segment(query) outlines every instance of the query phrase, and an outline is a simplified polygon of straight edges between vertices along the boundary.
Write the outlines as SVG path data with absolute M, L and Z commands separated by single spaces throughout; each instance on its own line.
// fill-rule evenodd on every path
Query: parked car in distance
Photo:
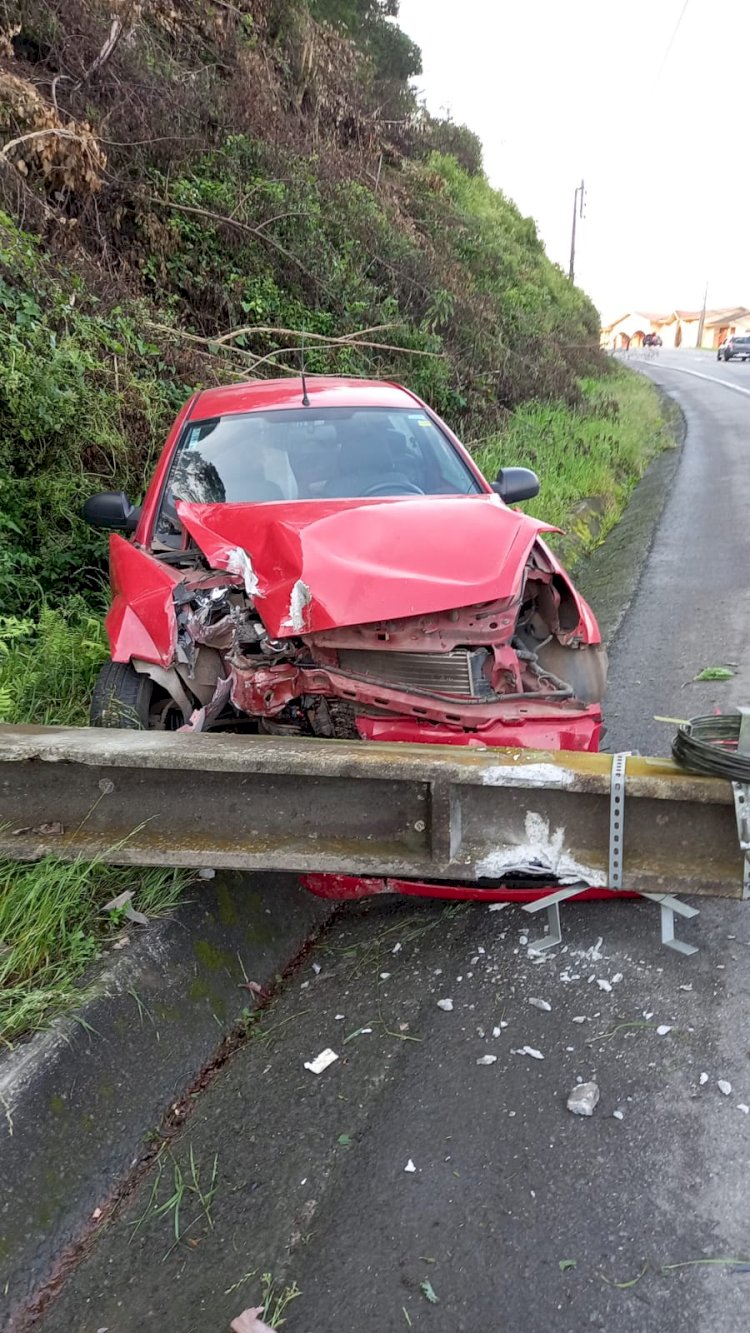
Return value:
M 739 359 L 746 360 L 750 359 L 750 335 L 732 335 L 721 344 L 717 352 L 717 360 L 728 361 L 732 359 Z

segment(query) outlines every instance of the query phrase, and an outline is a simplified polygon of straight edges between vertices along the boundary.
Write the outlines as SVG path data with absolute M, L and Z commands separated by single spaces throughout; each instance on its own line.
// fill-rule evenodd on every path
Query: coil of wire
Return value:
M 750 755 L 738 755 L 737 751 L 742 715 L 738 713 L 712 715 L 695 718 L 681 725 L 672 745 L 672 754 L 675 761 L 689 771 L 705 775 L 722 777 L 731 781 L 750 782 Z

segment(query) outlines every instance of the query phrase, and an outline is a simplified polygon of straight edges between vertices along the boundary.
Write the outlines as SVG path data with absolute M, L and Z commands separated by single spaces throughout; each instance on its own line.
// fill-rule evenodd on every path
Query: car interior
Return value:
M 312 499 L 481 493 L 481 486 L 449 440 L 424 410 L 336 409 L 300 409 L 230 415 L 189 425 L 177 449 L 163 498 L 158 531 L 176 530 L 176 499 L 196 503 L 260 503 Z

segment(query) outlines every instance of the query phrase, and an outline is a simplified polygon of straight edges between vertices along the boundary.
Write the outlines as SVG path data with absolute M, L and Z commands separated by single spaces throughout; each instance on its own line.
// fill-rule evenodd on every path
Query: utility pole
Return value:
M 700 349 L 702 344 L 707 307 L 708 281 L 706 282 L 703 305 L 698 327 L 697 342 L 697 348 Z
M 572 225 L 571 248 L 570 256 L 569 277 L 570 281 L 574 282 L 575 264 L 576 228 L 578 217 L 583 218 L 584 214 L 584 198 L 585 192 L 584 181 L 582 180 L 580 186 L 576 187 L 574 195 L 574 204 Z

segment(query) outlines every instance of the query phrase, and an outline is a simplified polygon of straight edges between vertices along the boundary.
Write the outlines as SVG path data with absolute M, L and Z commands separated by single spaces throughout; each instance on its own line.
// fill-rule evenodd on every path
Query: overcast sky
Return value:
M 431 112 L 446 111 L 475 130 L 483 141 L 485 169 L 491 181 L 536 220 L 549 256 L 568 270 L 574 186 L 584 177 L 587 190 L 586 215 L 578 230 L 576 277 L 607 317 L 633 309 L 700 308 L 707 280 L 709 306 L 750 305 L 750 126 L 747 115 L 750 56 L 750 2 L 744 0 L 576 0 L 401 0 L 399 23 L 422 48 L 424 72 L 418 83 Z

